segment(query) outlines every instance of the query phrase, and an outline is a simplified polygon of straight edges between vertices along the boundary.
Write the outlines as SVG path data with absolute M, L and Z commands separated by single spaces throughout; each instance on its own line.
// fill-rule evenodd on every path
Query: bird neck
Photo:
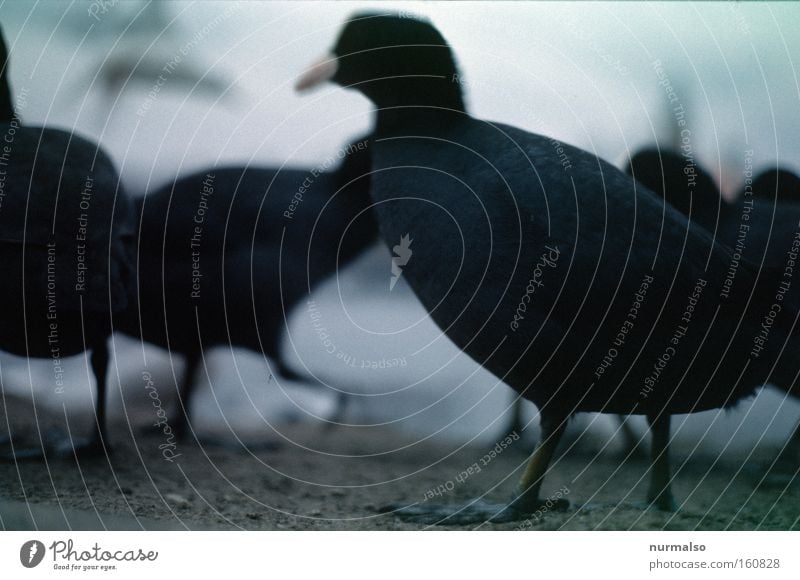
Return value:
M 460 85 L 452 79 L 457 76 L 419 79 L 412 81 L 406 79 L 401 83 L 393 83 L 390 79 L 382 86 L 369 88 L 376 90 L 372 96 L 369 89 L 365 92 L 378 108 L 376 132 L 383 135 L 400 131 L 405 132 L 427 128 L 444 127 L 463 117 L 466 109 Z
M 436 107 L 401 106 L 392 108 L 383 108 L 378 111 L 376 123 L 375 135 L 379 137 L 386 137 L 396 135 L 434 135 L 447 130 L 458 122 L 463 121 L 467 114 L 462 111 Z

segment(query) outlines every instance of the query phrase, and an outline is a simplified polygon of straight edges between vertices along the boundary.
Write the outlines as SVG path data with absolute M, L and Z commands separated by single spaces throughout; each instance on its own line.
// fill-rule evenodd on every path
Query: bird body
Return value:
M 20 127 L 9 133 L 10 124 L 0 124 L 0 132 L 11 137 L 1 162 L 5 173 L 0 211 L 0 259 L 7 277 L 0 289 L 0 298 L 3 302 L 0 342 L 4 350 L 23 356 L 46 357 L 58 353 L 65 357 L 82 352 L 93 338 L 110 335 L 113 314 L 119 314 L 128 307 L 129 282 L 133 279 L 130 250 L 132 234 L 130 201 L 119 189 L 118 178 L 111 162 L 98 146 L 78 136 L 64 131 L 38 127 Z
M 567 169 L 548 138 L 503 125 L 460 116 L 443 130 L 393 135 L 377 134 L 373 151 L 373 193 L 384 239 L 388 244 L 409 232 L 414 239 L 414 255 L 403 272 L 434 320 L 459 347 L 541 407 L 554 404 L 566 412 L 591 411 L 646 414 L 657 411 L 684 413 L 731 405 L 757 387 L 756 374 L 765 372 L 761 362 L 748 359 L 760 310 L 756 307 L 739 330 L 739 307 L 745 302 L 720 299 L 721 281 L 733 254 L 700 232 L 690 232 L 686 218 L 671 208 L 662 215 L 661 201 L 649 190 L 635 190 L 631 179 L 595 156 L 561 143 L 570 163 Z M 643 280 L 649 280 L 647 296 L 612 366 L 596 381 L 595 372 L 626 319 Z M 756 284 L 754 271 L 741 271 L 737 284 L 748 293 Z M 525 317 L 512 324 L 521 308 Z
M 293 194 L 307 177 L 305 172 L 231 167 L 210 170 L 189 175 L 138 200 L 139 228 L 138 308 L 130 312 L 132 319 L 141 319 L 141 338 L 156 345 L 180 352 L 224 344 L 258 349 L 258 335 L 253 326 L 252 304 L 264 305 L 282 316 L 279 281 L 279 258 L 284 229 L 293 238 L 292 222 L 281 217 Z M 306 232 L 313 223 L 313 214 L 298 211 Z M 125 323 L 124 331 L 137 334 L 139 321 Z M 324 175 L 319 186 L 330 192 L 330 175 Z M 265 284 L 256 282 L 262 278 L 273 282 Z M 263 338 L 273 344 L 271 334 Z
M 274 373 L 286 379 L 302 378 L 287 366 L 279 348 L 292 308 L 317 285 L 364 250 L 377 237 L 377 226 L 369 209 L 367 157 L 357 147 L 348 154 L 337 171 L 243 167 L 212 168 L 182 178 L 138 200 L 138 266 L 136 306 L 127 312 L 119 328 L 125 333 L 187 356 L 189 363 L 179 394 L 183 408 L 188 409 L 200 353 L 219 344 L 245 348 L 268 355 L 275 361 Z M 185 435 L 185 413 L 177 419 L 176 432 Z
M 750 187 L 745 186 L 743 194 L 749 193 L 758 198 L 765 200 L 775 200 L 783 202 L 800 202 L 800 177 L 792 171 L 781 167 L 773 167 L 763 171 L 753 179 Z

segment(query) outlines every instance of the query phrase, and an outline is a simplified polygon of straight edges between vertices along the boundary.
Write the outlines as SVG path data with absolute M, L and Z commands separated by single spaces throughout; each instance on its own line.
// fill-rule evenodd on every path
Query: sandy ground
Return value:
M 167 462 L 158 446 L 164 443 L 163 434 L 141 435 L 126 428 L 113 431 L 114 452 L 107 458 L 85 460 L 55 459 L 0 464 L 0 519 L 4 529 L 242 529 L 265 530 L 405 530 L 425 528 L 377 511 L 390 502 L 461 501 L 476 497 L 500 501 L 510 496 L 532 443 L 524 438 L 490 458 L 491 448 L 424 443 L 387 428 L 331 428 L 301 424 L 281 427 L 270 433 L 255 434 L 246 443 L 179 445 L 175 460 Z M 788 474 L 763 477 L 774 450 L 766 449 L 747 460 L 704 456 L 681 457 L 681 449 L 675 449 L 675 494 L 681 508 L 675 514 L 647 511 L 634 504 L 644 498 L 647 476 L 647 461 L 638 457 L 622 458 L 617 453 L 588 451 L 588 442 L 573 438 L 564 443 L 544 486 L 543 495 L 561 493 L 573 504 L 568 511 L 544 513 L 540 518 L 515 523 L 474 526 L 482 529 L 581 530 L 667 530 L 779 530 L 800 529 L 800 476 Z M 39 411 L 43 432 L 56 433 L 62 426 L 56 417 Z M 31 410 L 19 402 L 9 406 L 9 417 L 20 417 Z

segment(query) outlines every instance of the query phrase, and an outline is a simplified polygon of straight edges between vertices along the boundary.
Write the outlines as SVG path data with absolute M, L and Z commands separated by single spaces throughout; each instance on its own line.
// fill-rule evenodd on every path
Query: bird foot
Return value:
M 10 433 L 0 438 L 0 461 L 5 462 L 11 462 L 42 459 L 45 455 L 45 449 L 48 445 L 48 442 L 54 434 L 50 432 L 46 432 L 42 435 L 45 442 L 39 446 L 29 446 L 31 442 L 31 438 L 21 436 L 16 433 Z
M 179 442 L 184 442 L 189 441 L 190 427 L 187 419 L 180 414 L 166 423 L 152 423 L 139 426 L 136 429 L 139 435 L 146 438 L 155 436 L 160 437 L 172 437 Z
M 35 460 L 43 459 L 45 455 L 44 448 L 19 448 L 15 447 L 13 450 L 0 453 L 0 461 L 5 462 L 13 462 Z
M 627 442 L 619 452 L 620 457 L 624 460 L 641 461 L 647 460 L 650 456 L 648 450 L 642 444 L 627 444 Z
M 76 457 L 79 459 L 90 459 L 104 457 L 111 455 L 112 451 L 110 446 L 104 446 L 99 436 L 96 435 L 88 438 L 77 438 L 63 439 L 54 445 L 53 449 L 58 456 L 63 457 Z
M 599 511 L 606 512 L 624 509 L 631 509 L 661 513 L 669 513 L 678 511 L 677 504 L 671 496 L 668 500 L 661 500 L 658 502 L 651 500 L 615 502 L 611 501 L 607 502 L 590 502 L 574 506 L 577 512 L 590 512 Z
M 552 511 L 565 511 L 570 505 L 568 501 L 563 499 L 527 501 L 523 504 L 516 499 L 508 503 L 496 503 L 479 500 L 474 500 L 461 504 L 445 504 L 423 503 L 406 506 L 399 504 L 391 504 L 378 509 L 382 513 L 392 513 L 407 522 L 431 525 L 464 525 L 486 523 L 504 523 L 539 519 L 546 513 Z
M 678 506 L 671 492 L 666 492 L 658 495 L 650 495 L 647 500 L 647 501 L 642 504 L 643 509 L 652 510 L 667 512 L 674 512 L 678 511 Z
M 204 436 L 197 439 L 200 447 L 207 447 L 218 448 L 238 453 L 270 453 L 280 451 L 283 446 L 279 441 L 270 440 L 258 441 L 246 440 L 248 441 L 239 441 L 222 438 Z
M 9 444 L 10 450 L 5 444 L 6 451 L 0 453 L 0 461 L 9 462 L 39 460 L 51 455 L 62 458 L 76 457 L 81 458 L 88 458 L 103 457 L 111 453 L 110 447 L 103 447 L 99 437 L 69 439 L 64 436 L 54 440 L 47 436 L 43 445 L 38 446 L 10 445 L 15 439 L 12 435 L 5 443 Z

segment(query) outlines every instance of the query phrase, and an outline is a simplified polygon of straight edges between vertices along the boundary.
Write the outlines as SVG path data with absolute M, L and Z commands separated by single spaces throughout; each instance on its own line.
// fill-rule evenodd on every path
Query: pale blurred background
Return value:
M 444 3 L 70 2 L 2 2 L 0 18 L 11 53 L 10 75 L 15 96 L 25 96 L 18 109 L 25 123 L 72 128 L 101 142 L 114 158 L 128 192 L 137 196 L 182 174 L 218 163 L 314 167 L 371 127 L 369 102 L 355 93 L 332 86 L 298 97 L 292 85 L 305 66 L 330 48 L 344 19 L 356 9 L 399 10 L 430 17 L 451 44 L 459 60 L 471 113 L 551 136 L 586 149 L 620 166 L 639 148 L 654 143 L 674 145 L 673 114 L 653 63 L 659 61 L 686 113 L 695 159 L 712 173 L 728 198 L 741 188 L 746 152 L 751 149 L 754 171 L 777 163 L 800 172 L 800 86 L 794 60 L 800 58 L 800 6 L 790 3 Z M 276 440 L 286 420 L 316 421 L 332 416 L 336 389 L 354 393 L 346 422 L 361 425 L 391 423 L 419 438 L 438 437 L 447 442 L 493 441 L 507 422 L 513 391 L 478 367 L 440 334 L 402 280 L 390 293 L 390 253 L 380 245 L 322 287 L 313 297 L 335 349 L 328 354 L 303 304 L 292 317 L 285 347 L 296 369 L 308 371 L 324 384 L 316 387 L 269 380 L 268 360 L 240 350 L 218 349 L 207 354 L 208 373 L 193 408 L 197 431 L 226 437 L 245 432 Z M 708 412 L 675 420 L 680 450 L 747 454 L 759 443 L 783 444 L 800 415 L 800 404 L 768 388 L 754 400 L 741 403 L 734 412 Z M 136 404 L 147 405 L 141 373 L 145 363 L 165 386 L 182 372 L 182 359 L 116 335 L 110 413 L 124 423 Z M 54 400 L 50 361 L 27 361 L 2 354 L 0 372 L 4 391 L 77 411 L 90 408 L 91 386 L 83 357 L 68 364 L 68 394 Z M 607 418 L 587 417 L 594 446 L 615 448 L 615 424 Z M 536 433 L 534 409 L 528 404 L 532 436 Z M 379 368 L 391 358 L 405 362 L 393 368 Z

